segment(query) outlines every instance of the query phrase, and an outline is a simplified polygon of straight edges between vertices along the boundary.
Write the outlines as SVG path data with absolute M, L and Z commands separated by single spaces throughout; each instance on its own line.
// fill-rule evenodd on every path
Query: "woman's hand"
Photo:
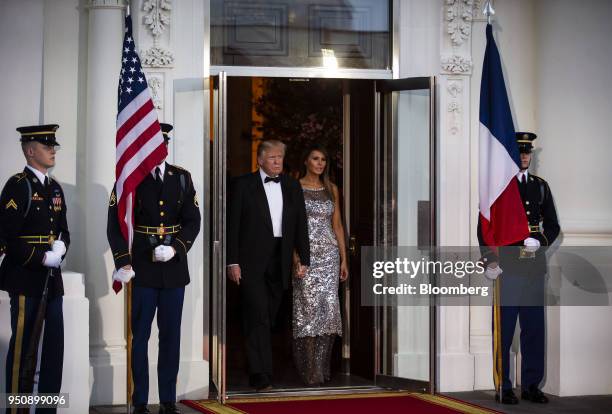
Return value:
M 294 277 L 298 279 L 302 279 L 305 275 L 305 274 L 302 269 L 303 268 L 299 260 L 294 260 L 293 263 L 293 271 Z
M 340 281 L 343 282 L 347 280 L 348 278 L 348 267 L 345 261 L 342 261 L 340 265 Z

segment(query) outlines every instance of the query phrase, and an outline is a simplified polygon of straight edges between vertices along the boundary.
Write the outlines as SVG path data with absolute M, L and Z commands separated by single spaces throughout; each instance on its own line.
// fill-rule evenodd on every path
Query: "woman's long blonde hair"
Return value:
M 318 144 L 314 144 L 306 149 L 302 155 L 300 168 L 299 179 L 305 177 L 307 173 L 306 161 L 307 161 L 312 152 L 317 151 L 323 154 L 326 160 L 325 168 L 323 172 L 319 178 L 322 184 L 329 196 L 334 203 L 336 201 L 334 195 L 333 189 L 333 185 L 329 177 L 329 168 L 330 158 L 328 153 L 326 149 L 322 146 Z

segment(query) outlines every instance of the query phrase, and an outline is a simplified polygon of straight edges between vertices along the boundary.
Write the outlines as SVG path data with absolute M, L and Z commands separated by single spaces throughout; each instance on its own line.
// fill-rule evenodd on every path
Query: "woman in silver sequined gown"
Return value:
M 330 379 L 330 369 L 332 350 L 336 336 L 342 336 L 342 328 L 338 292 L 339 283 L 348 277 L 343 226 L 337 200 L 339 199 L 337 187 L 327 179 L 327 154 L 323 148 L 313 147 L 306 153 L 300 180 L 303 189 L 308 222 L 311 258 L 311 265 L 305 275 L 300 277 L 297 272 L 293 280 L 293 350 L 296 367 L 305 385 L 319 385 Z M 298 269 L 297 255 L 294 259 L 294 263 Z

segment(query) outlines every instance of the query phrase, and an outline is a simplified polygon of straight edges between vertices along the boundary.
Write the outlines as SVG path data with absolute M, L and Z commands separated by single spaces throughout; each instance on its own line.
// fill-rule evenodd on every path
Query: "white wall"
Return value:
M 2 161 L 0 165 L 0 181 L 4 184 L 9 176 L 22 170 L 25 163 L 19 143 L 19 134 L 15 131 L 16 127 L 27 125 L 38 124 L 42 113 L 41 102 L 43 53 L 43 21 L 44 9 L 42 0 L 7 0 L 2 2 L 2 11 L 0 15 L 0 50 L 2 54 L 0 61 L 0 89 L 4 97 L 0 102 L 0 135 L 2 139 Z
M 612 2 L 604 0 L 591 0 L 579 3 L 569 0 L 542 0 L 537 3 L 537 15 L 547 17 L 540 20 L 537 26 L 538 64 L 537 68 L 536 103 L 540 151 L 536 151 L 537 171 L 548 179 L 554 194 L 565 235 L 603 233 L 610 237 L 612 233 L 612 192 L 609 187 L 612 177 L 612 165 L 609 161 L 609 156 L 612 152 L 612 47 L 609 17 L 612 13 Z
M 576 2 L 569 0 L 542 0 L 537 2 L 536 15 L 543 16 L 536 26 L 538 57 L 537 61 L 536 116 L 538 139 L 541 150 L 536 150 L 536 171 L 548 180 L 552 189 L 563 232 L 563 245 L 612 245 L 612 164 L 608 161 L 612 150 L 610 135 L 612 128 L 612 46 L 612 31 L 608 19 L 612 12 L 612 2 L 604 0 Z M 548 310 L 548 359 L 557 363 L 547 365 L 546 390 L 558 395 L 612 394 L 612 329 L 609 322 L 612 318 L 612 307 L 567 307 Z

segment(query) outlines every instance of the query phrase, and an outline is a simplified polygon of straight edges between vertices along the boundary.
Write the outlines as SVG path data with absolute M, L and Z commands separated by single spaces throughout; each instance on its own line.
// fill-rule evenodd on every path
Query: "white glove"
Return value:
M 491 267 L 487 267 L 484 274 L 485 277 L 490 280 L 496 280 L 501 273 L 503 272 L 500 266 L 497 266 L 493 268 Z
M 540 247 L 541 245 L 540 241 L 534 238 L 530 237 L 528 237 L 528 238 L 524 240 L 524 244 L 525 248 L 526 251 L 532 253 L 536 252 Z
M 174 257 L 175 253 L 174 249 L 170 246 L 160 245 L 161 246 L 157 246 L 154 250 L 154 255 L 155 261 L 162 262 L 166 262 L 170 260 Z
M 52 245 L 52 251 L 62 257 L 66 254 L 66 246 L 64 242 L 60 240 L 55 240 Z
M 113 273 L 113 277 L 112 277 L 114 281 L 119 281 L 123 283 L 128 283 L 131 279 L 135 277 L 135 273 L 132 268 L 128 269 L 120 268 L 119 270 L 115 270 Z
M 53 251 L 47 251 L 45 254 L 43 261 L 43 266 L 51 268 L 59 268 L 62 261 L 62 256 L 57 253 Z

